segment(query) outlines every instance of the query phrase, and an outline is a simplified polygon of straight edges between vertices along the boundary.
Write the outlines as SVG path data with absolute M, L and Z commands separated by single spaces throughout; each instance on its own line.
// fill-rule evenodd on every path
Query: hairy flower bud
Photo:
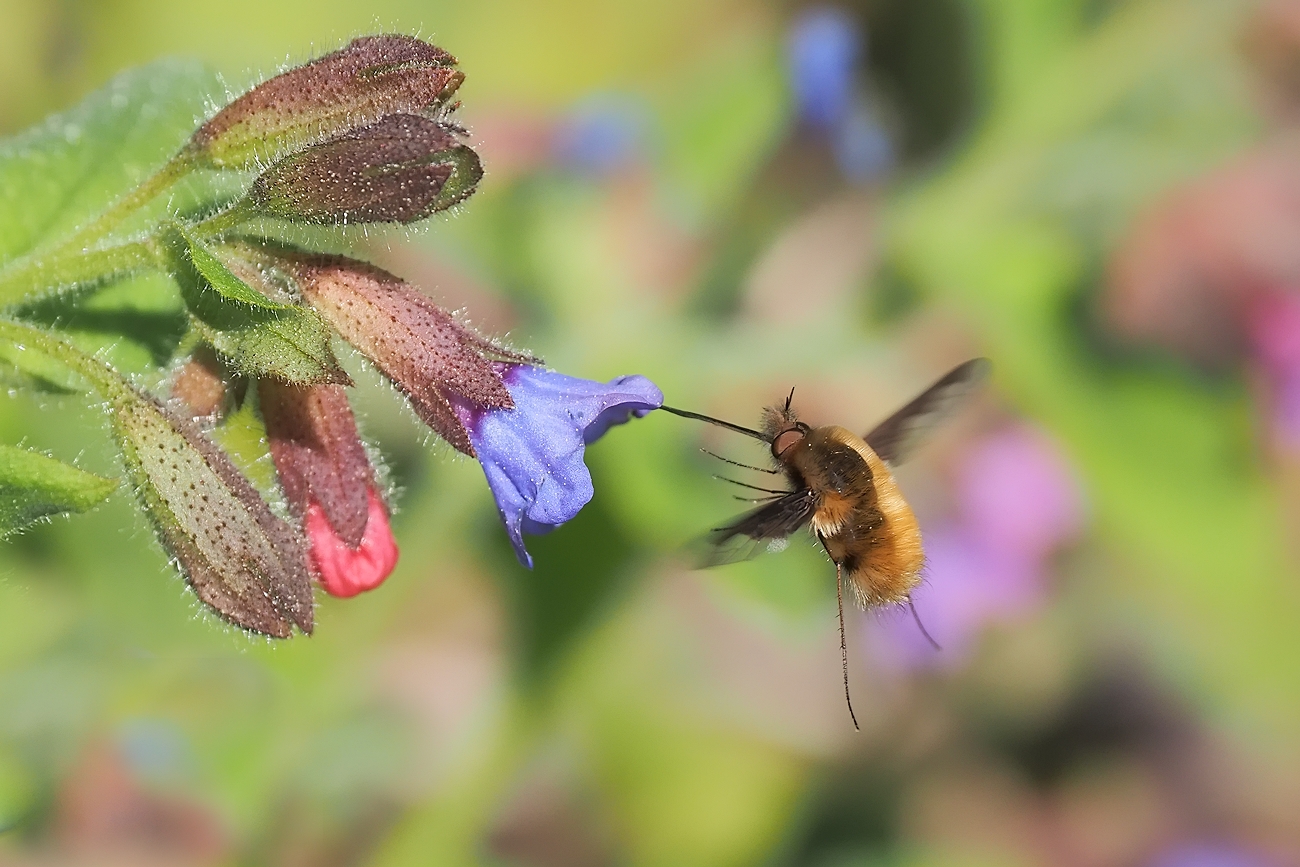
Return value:
M 260 407 L 267 431 L 270 451 L 276 466 L 286 498 L 299 517 L 305 514 L 307 504 L 312 498 L 320 502 L 330 521 L 349 544 L 355 548 L 363 537 L 367 515 L 366 487 L 371 483 L 371 467 L 343 388 L 339 386 L 300 386 L 263 378 L 259 383 Z
M 297 258 L 288 263 L 298 280 L 303 296 L 346 340 L 368 357 L 407 397 L 420 418 L 455 448 L 471 456 L 475 454 L 468 432 L 452 408 L 448 398 L 456 397 L 477 408 L 509 408 L 514 400 L 491 361 L 535 362 L 533 358 L 501 348 L 461 323 L 408 284 L 386 271 L 345 257 L 317 256 Z
M 484 173 L 476 152 L 460 141 L 460 129 L 418 115 L 394 114 L 366 127 L 291 154 L 263 173 L 252 186 L 245 204 L 259 213 L 292 221 L 314 223 L 414 222 L 459 202 L 472 193 Z
M 388 513 L 377 488 L 369 458 L 362 443 L 343 387 L 334 385 L 299 386 L 264 378 L 259 384 L 260 404 L 268 435 L 270 451 L 289 505 L 304 524 L 308 539 L 311 563 L 324 588 L 335 596 L 351 596 L 379 585 L 396 565 L 398 551 L 388 521 Z
M 238 394 L 232 393 L 227 373 L 211 347 L 202 345 L 178 368 L 171 380 L 171 396 L 185 407 L 195 419 L 216 420 L 227 410 L 229 404 L 238 400 Z
M 413 37 L 390 34 L 357 38 L 340 50 L 273 77 L 233 101 L 198 129 L 182 153 L 197 164 L 217 168 L 242 169 L 359 126 L 365 126 L 395 112 L 419 113 L 445 105 L 463 80 L 463 74 L 454 69 L 457 59 L 443 50 Z
M 152 398 L 132 390 L 123 391 L 112 399 L 114 426 L 123 445 L 124 464 L 163 543 L 200 599 L 229 621 L 244 628 L 277 637 L 289 637 L 294 624 L 309 634 L 314 626 L 311 584 L 301 538 L 287 523 L 275 517 L 249 481 L 237 470 L 230 458 L 189 421 L 179 417 Z

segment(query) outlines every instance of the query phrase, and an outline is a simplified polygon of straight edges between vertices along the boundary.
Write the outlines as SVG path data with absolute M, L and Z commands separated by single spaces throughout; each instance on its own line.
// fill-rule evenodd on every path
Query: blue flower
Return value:
M 841 125 L 849 115 L 855 98 L 855 71 L 862 54 L 861 36 L 854 22 L 846 13 L 831 7 L 813 7 L 800 15 L 793 25 L 789 36 L 788 51 L 789 74 L 797 111 L 802 121 L 815 129 L 832 130 Z
M 498 507 L 499 513 L 520 562 L 531 569 L 533 562 L 524 545 L 523 533 L 544 534 L 573 518 L 594 495 L 591 475 L 584 463 L 584 447 L 598 439 L 610 427 L 644 415 L 663 404 L 662 392 L 644 376 L 619 377 L 606 384 L 572 377 L 526 364 L 496 364 L 515 404 L 513 408 L 479 408 L 461 399 L 452 398 L 453 408 L 468 433 Z
M 596 178 L 607 177 L 627 168 L 645 155 L 650 123 L 649 111 L 636 100 L 616 93 L 589 98 L 575 108 L 557 128 L 552 147 L 554 158 L 563 167 Z

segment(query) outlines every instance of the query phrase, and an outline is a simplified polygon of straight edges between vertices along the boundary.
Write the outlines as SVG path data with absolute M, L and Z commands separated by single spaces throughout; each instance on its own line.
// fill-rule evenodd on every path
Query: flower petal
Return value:
M 480 408 L 455 398 L 452 405 L 469 434 L 519 561 L 530 569 L 533 562 L 524 545 L 523 533 L 543 534 L 573 518 L 594 495 L 592 480 L 584 461 L 584 449 L 613 426 L 644 415 L 662 404 L 662 393 L 652 382 L 641 376 L 623 376 L 606 383 L 583 380 L 531 365 L 497 365 L 514 402 L 514 408 Z
M 387 510 L 377 492 L 371 487 L 368 492 L 368 517 L 363 538 L 357 548 L 350 547 L 331 526 L 321 506 L 315 501 L 309 503 L 304 523 L 309 542 L 309 555 L 313 568 L 325 590 L 336 597 L 350 597 L 374 588 L 383 582 L 396 565 L 399 552 L 391 530 Z

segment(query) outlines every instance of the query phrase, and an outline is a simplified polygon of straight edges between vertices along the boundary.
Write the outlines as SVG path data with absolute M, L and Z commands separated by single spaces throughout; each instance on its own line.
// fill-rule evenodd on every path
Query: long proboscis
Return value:
M 764 442 L 771 443 L 770 438 L 763 433 L 712 417 L 705 415 L 664 405 L 660 409 L 679 416 L 706 422 L 718 426 L 752 437 Z

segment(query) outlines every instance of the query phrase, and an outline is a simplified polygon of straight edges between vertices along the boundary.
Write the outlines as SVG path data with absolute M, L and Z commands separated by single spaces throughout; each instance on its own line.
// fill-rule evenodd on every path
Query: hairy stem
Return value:
M 59 362 L 80 376 L 84 377 L 102 396 L 110 401 L 119 400 L 125 396 L 133 393 L 131 386 L 109 365 L 95 357 L 84 352 L 69 342 L 48 331 L 11 319 L 0 317 L 0 340 L 7 340 L 22 349 L 31 349 Z
M 196 238 L 209 239 L 220 236 L 261 215 L 256 212 L 246 197 L 228 208 L 196 223 L 189 227 L 189 232 Z
M 88 251 L 63 248 L 23 262 L 0 273 L 0 307 L 10 307 L 32 299 L 37 295 L 101 281 L 111 277 L 156 266 L 160 263 L 160 255 L 154 238 L 149 238 L 112 247 Z
M 155 197 L 193 169 L 193 161 L 185 150 L 175 156 L 157 172 L 140 184 L 60 245 L 59 251 L 88 247 L 105 237 L 135 211 L 152 201 Z

